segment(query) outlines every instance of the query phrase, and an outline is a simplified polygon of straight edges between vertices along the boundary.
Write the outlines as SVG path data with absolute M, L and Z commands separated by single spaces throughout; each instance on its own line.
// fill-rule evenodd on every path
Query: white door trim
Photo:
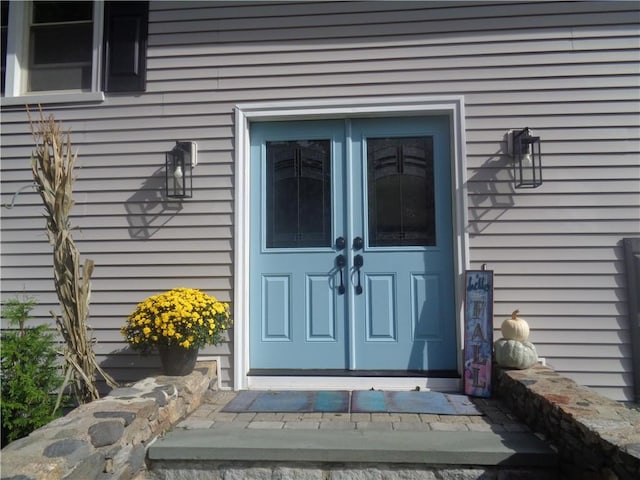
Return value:
M 311 102 L 297 101 L 238 104 L 235 109 L 235 203 L 234 226 L 234 336 L 233 368 L 234 390 L 240 390 L 259 386 L 255 382 L 249 383 L 249 291 L 250 179 L 249 163 L 250 159 L 249 129 L 251 121 L 369 117 L 447 114 L 451 118 L 452 186 L 454 257 L 456 273 L 456 311 L 458 315 L 457 330 L 458 360 L 458 372 L 462 371 L 462 329 L 464 301 L 463 277 L 465 269 L 469 269 L 469 246 L 467 230 L 467 207 L 464 97 L 460 96 L 415 96 L 411 97 L 379 97 L 330 100 Z M 330 388 L 330 383 L 322 377 L 307 377 L 307 387 Z M 262 377 L 259 388 L 278 387 L 277 379 Z

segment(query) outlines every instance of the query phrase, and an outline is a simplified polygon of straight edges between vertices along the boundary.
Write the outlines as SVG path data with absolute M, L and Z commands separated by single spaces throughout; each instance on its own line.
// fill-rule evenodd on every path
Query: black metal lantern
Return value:
M 193 168 L 197 163 L 197 144 L 194 142 L 176 142 L 175 147 L 166 154 L 166 196 L 169 198 L 192 198 L 192 172 Z
M 512 130 L 511 135 L 512 152 L 514 168 L 514 182 L 516 188 L 535 188 L 543 184 L 542 177 L 540 141 L 540 137 L 534 136 L 529 128 L 525 128 L 521 130 Z

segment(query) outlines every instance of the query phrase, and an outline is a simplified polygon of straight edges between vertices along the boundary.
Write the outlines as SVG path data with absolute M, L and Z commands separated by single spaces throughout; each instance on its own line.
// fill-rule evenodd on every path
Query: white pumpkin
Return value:
M 537 363 L 538 359 L 537 352 L 534 345 L 529 342 L 523 342 L 502 338 L 495 342 L 494 346 L 496 362 L 500 367 L 519 369 L 525 369 L 530 367 Z
M 523 319 L 518 317 L 519 310 L 514 310 L 511 318 L 504 321 L 501 326 L 502 338 L 524 342 L 528 339 L 530 330 L 527 322 Z

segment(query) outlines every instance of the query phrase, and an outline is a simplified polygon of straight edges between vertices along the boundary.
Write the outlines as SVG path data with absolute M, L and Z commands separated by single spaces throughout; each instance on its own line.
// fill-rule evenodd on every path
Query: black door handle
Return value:
M 361 283 L 361 275 L 360 270 L 364 263 L 363 256 L 359 254 L 354 257 L 354 267 L 356 271 L 357 275 L 357 282 L 355 287 L 355 291 L 356 295 L 360 295 L 362 293 L 363 289 Z
M 336 260 L 336 265 L 339 271 L 340 281 L 340 283 L 338 287 L 338 294 L 342 295 L 343 294 L 345 293 L 345 288 L 343 278 L 343 269 L 346 265 L 346 259 L 344 255 L 338 255 L 335 260 Z

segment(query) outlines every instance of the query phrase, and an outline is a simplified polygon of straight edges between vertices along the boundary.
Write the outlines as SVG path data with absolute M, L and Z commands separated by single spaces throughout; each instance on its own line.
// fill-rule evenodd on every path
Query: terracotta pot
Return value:
M 196 362 L 198 354 L 198 349 L 185 349 L 176 345 L 172 345 L 168 346 L 158 346 L 163 372 L 165 375 L 174 376 L 184 376 L 193 372 Z

